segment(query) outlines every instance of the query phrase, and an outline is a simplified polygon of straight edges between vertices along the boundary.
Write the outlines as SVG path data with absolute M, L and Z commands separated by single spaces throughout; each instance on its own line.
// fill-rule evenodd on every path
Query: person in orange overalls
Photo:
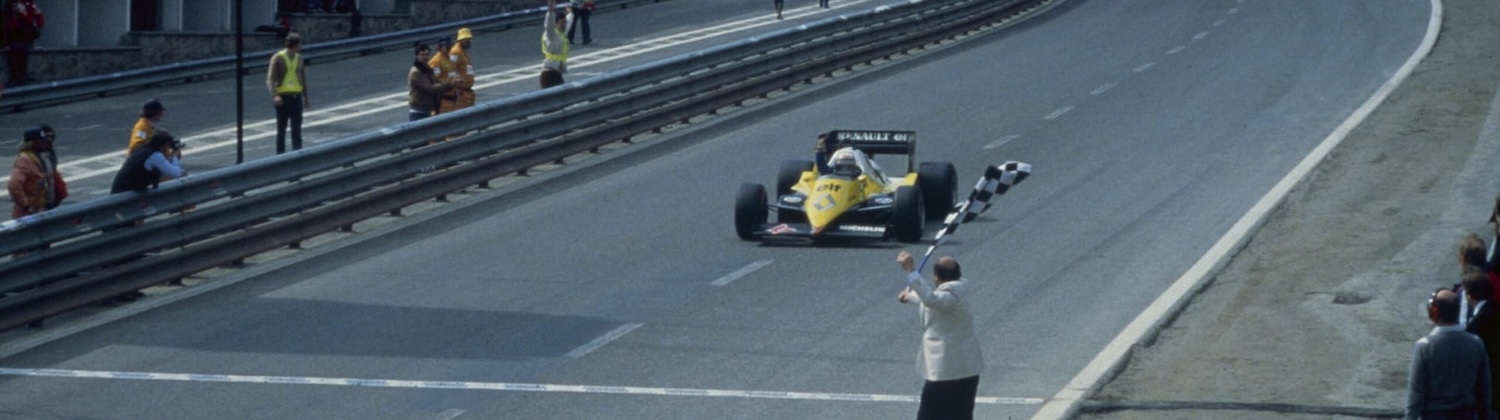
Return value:
M 436 50 L 427 62 L 440 84 L 454 85 L 453 81 L 458 79 L 457 69 L 450 55 L 450 51 L 454 45 L 452 38 L 444 37 L 438 40 Z M 458 109 L 459 87 L 453 86 L 440 95 L 440 103 L 437 114 L 446 113 Z
M 456 39 L 457 44 L 450 49 L 450 58 L 453 62 L 457 75 L 453 82 L 458 91 L 457 109 L 462 109 L 474 106 L 476 99 L 473 88 L 475 81 L 475 71 L 467 51 L 470 49 L 473 37 L 470 28 L 459 28 Z

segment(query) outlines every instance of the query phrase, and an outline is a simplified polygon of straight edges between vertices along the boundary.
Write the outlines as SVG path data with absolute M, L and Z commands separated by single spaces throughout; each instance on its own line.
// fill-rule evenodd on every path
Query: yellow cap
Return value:
M 457 34 L 456 41 L 461 41 L 473 38 L 472 34 L 470 29 L 466 27 L 459 29 Z

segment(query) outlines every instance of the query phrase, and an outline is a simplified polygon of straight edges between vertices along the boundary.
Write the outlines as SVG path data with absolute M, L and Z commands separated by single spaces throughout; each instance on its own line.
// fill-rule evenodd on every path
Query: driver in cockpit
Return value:
M 815 148 L 815 164 L 820 175 L 836 175 L 857 178 L 863 173 L 857 156 L 859 152 L 851 147 L 841 148 L 829 154 L 827 148 L 828 134 L 819 135 Z

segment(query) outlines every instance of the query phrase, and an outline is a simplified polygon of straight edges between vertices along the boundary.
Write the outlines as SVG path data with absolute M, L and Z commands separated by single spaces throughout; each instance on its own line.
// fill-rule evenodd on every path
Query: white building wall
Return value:
M 130 9 L 129 0 L 75 0 L 77 4 L 77 16 L 76 25 L 78 29 L 76 46 L 85 47 L 109 47 L 118 46 L 123 35 L 128 32 L 130 21 Z M 51 27 L 52 19 L 49 13 L 47 26 Z

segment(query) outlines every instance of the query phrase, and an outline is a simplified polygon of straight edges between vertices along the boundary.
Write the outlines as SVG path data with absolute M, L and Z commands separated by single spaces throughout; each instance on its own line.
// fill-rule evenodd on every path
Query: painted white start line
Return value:
M 424 389 L 447 389 L 489 391 L 507 391 L 668 396 L 745 398 L 768 399 L 915 403 L 919 397 L 912 395 L 791 392 L 779 391 L 706 389 L 579 385 L 526 383 L 427 381 L 350 378 L 267 376 L 168 373 L 47 369 L 0 368 L 0 375 L 15 376 L 189 382 L 335 386 Z M 1039 405 L 1044 401 L 1040 398 L 978 397 L 975 403 L 994 405 Z
M 711 286 L 725 286 L 732 282 L 774 262 L 774 258 L 756 261 L 742 268 L 710 282 Z
M 630 323 L 621 326 L 573 350 L 566 354 L 567 357 L 576 359 L 581 357 L 642 326 L 642 323 Z

